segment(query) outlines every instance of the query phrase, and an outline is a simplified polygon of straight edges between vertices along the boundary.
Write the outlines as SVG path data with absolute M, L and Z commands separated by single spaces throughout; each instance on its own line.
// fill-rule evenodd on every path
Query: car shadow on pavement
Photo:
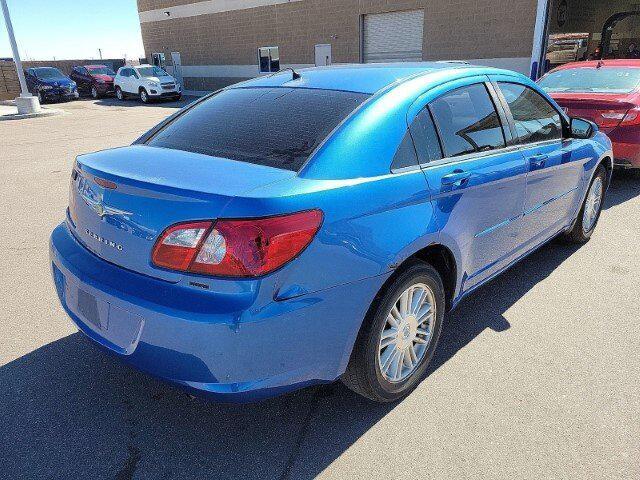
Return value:
M 623 203 L 640 195 L 640 175 L 636 175 L 632 172 L 623 170 L 621 171 L 614 171 L 610 187 L 607 193 L 605 203 L 603 207 L 605 210 Z
M 134 478 L 170 478 L 193 479 L 211 478 L 310 479 L 318 475 L 398 405 L 374 404 L 352 393 L 339 383 L 310 388 L 257 404 L 241 405 L 224 405 L 191 398 L 184 393 L 125 366 L 95 348 L 81 334 L 77 333 L 46 345 L 0 368 L 0 459 L 3 478 L 129 479 Z M 546 278 L 580 247 L 554 241 L 531 255 L 463 301 L 447 320 L 429 372 L 445 367 L 448 361 L 486 330 L 501 332 L 511 327 L 503 314 L 537 284 Z M 608 208 L 640 194 L 637 184 L 615 178 L 607 200 Z M 419 386 L 422 395 L 429 395 L 426 384 Z
M 191 398 L 177 389 L 166 385 L 121 364 L 95 348 L 81 334 L 76 333 L 40 348 L 0 368 L 0 460 L 5 478 L 127 479 L 134 478 L 173 478 L 190 479 L 213 478 L 258 478 L 263 479 L 314 478 L 396 406 L 371 403 L 354 394 L 338 383 L 310 388 L 261 403 L 245 405 L 224 405 Z M 430 371 L 436 370 L 487 329 L 500 332 L 510 327 L 503 313 L 572 254 L 578 248 L 554 243 L 529 257 L 464 301 L 447 320 Z

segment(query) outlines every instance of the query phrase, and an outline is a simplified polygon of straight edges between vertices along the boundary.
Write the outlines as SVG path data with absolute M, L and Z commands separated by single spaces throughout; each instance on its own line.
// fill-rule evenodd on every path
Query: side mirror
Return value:
M 587 120 L 579 118 L 570 118 L 570 132 L 572 138 L 585 139 L 589 139 L 599 130 L 596 124 Z

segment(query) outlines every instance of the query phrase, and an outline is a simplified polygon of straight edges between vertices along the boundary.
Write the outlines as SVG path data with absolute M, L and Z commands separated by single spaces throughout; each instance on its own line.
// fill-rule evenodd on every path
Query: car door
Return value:
M 472 288 L 501 270 L 512 260 L 521 223 L 526 183 L 526 164 L 516 145 L 512 145 L 512 138 L 501 106 L 494 97 L 495 93 L 486 76 L 482 76 L 453 82 L 437 89 L 443 90 L 419 112 L 411 124 L 411 131 L 431 192 L 431 196 L 437 215 L 442 243 L 456 251 L 462 278 L 461 293 Z
M 563 116 L 543 95 L 534 88 L 516 80 L 512 77 L 494 77 L 495 85 L 504 102 L 508 117 L 520 145 L 520 150 L 528 166 L 526 194 L 523 223 L 523 228 L 520 234 L 522 248 L 531 248 L 555 234 L 570 223 L 575 215 L 582 177 L 581 149 L 572 139 L 563 139 Z M 588 158 L 588 152 L 584 152 L 583 158 Z
M 140 75 L 136 71 L 134 68 L 129 68 L 129 76 L 127 80 L 127 88 L 128 88 L 127 92 L 137 94 L 140 83 L 139 79 Z

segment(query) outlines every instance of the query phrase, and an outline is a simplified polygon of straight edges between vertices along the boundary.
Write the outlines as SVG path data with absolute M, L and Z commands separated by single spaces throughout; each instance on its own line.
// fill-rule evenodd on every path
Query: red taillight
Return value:
M 635 107 L 628 110 L 605 110 L 599 111 L 595 122 L 601 127 L 606 128 L 612 128 L 624 125 L 640 125 L 640 107 Z
M 640 125 L 640 107 L 634 107 L 628 111 L 622 120 L 621 125 Z
M 320 227 L 323 216 L 321 210 L 311 210 L 287 215 L 245 220 L 219 220 L 215 222 L 199 222 L 175 225 L 167 229 L 160 237 L 153 250 L 152 259 L 153 263 L 164 268 L 214 276 L 239 277 L 254 277 L 269 273 L 279 268 L 297 256 L 311 241 Z
M 206 233 L 212 225 L 212 221 L 202 221 L 204 222 L 183 223 L 172 226 L 165 230 L 157 242 L 153 250 L 152 257 L 153 263 L 162 267 L 177 270 L 186 271 L 193 261 L 200 245 Z

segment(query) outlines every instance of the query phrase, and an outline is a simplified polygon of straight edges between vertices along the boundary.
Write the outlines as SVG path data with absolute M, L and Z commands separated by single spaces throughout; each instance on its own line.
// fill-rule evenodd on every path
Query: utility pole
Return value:
M 98 50 L 100 59 L 101 61 L 103 57 L 102 56 L 102 52 L 101 48 L 98 48 Z
M 16 98 L 16 104 L 19 114 L 23 114 L 34 113 L 40 110 L 40 105 L 37 97 L 33 97 L 29 92 L 27 86 L 22 65 L 20 58 L 11 20 L 6 0 L 0 0 L 0 4 L 2 8 L 10 44 L 12 49 L 13 57 L 17 72 L 21 88 L 21 92 L 20 96 Z

